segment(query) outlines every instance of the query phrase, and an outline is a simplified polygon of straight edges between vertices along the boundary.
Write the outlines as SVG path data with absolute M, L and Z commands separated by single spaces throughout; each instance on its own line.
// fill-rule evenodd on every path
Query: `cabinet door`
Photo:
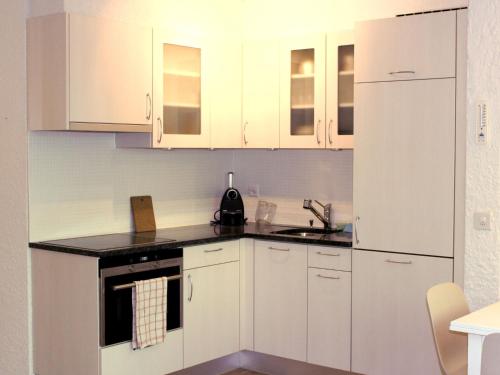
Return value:
M 326 83 L 326 119 L 327 123 L 326 134 L 326 147 L 336 149 L 353 149 L 354 109 L 354 46 L 353 42 L 354 36 L 352 32 L 345 32 L 343 33 L 328 33 L 327 38 Z
M 355 33 L 356 57 L 355 67 L 356 75 L 355 82 L 365 82 L 420 79 L 455 77 L 456 12 L 451 11 L 367 21 L 357 24 Z
M 403 374 L 407 375 L 440 374 L 440 369 L 434 345 L 426 304 L 426 292 L 431 286 L 443 282 L 452 281 L 453 260 L 444 258 L 406 255 L 364 251 L 353 251 L 352 292 L 352 372 L 373 375 Z
M 355 116 L 356 120 L 355 139 L 353 203 L 356 222 L 353 246 L 357 248 L 453 257 L 455 138 L 455 80 L 451 79 L 359 84 L 355 88 Z
M 69 67 L 70 90 L 69 117 L 71 122 L 115 124 L 142 124 L 147 125 L 152 123 L 152 29 L 109 20 L 70 14 L 69 19 Z
M 206 42 L 198 38 L 194 38 L 163 30 L 157 29 L 154 33 L 154 42 L 153 46 L 154 60 L 154 109 L 153 146 L 168 148 L 201 148 L 210 146 L 209 119 L 210 121 L 209 111 L 207 71 L 208 61 L 206 53 Z
M 280 102 L 280 148 L 325 148 L 325 63 L 326 59 L 325 48 L 325 34 L 284 40 L 281 45 L 280 72 L 281 79 Z
M 208 46 L 209 65 L 208 72 L 210 83 L 210 148 L 241 148 L 242 138 L 241 130 L 242 100 L 241 96 L 242 78 L 242 50 L 241 41 L 225 40 L 212 40 Z
M 313 268 L 309 268 L 308 273 L 308 336 L 307 361 L 314 364 L 343 370 L 350 371 L 351 321 L 351 273 Z
M 231 262 L 222 264 L 184 271 L 184 368 L 188 367 L 239 351 L 239 262 Z
M 279 89 L 279 43 L 275 41 L 246 41 L 243 46 L 243 88 L 242 92 L 243 108 L 242 118 L 243 148 L 279 148 Z
M 255 351 L 301 361 L 306 361 L 307 325 L 307 246 L 287 243 L 255 241 L 255 270 L 254 343 Z

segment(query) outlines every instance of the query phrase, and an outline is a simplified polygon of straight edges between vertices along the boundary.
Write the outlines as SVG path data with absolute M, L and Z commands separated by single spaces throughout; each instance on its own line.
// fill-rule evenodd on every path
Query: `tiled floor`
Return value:
M 248 370 L 242 369 L 238 369 L 224 374 L 225 375 L 264 375 L 262 374 Z

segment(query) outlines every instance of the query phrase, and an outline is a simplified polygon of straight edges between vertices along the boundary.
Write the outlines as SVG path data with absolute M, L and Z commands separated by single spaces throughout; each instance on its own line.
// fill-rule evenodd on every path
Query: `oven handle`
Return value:
M 112 287 L 112 290 L 115 291 L 126 289 L 134 288 L 135 287 L 135 283 L 127 283 L 129 284 L 125 284 L 117 285 Z M 168 277 L 167 276 L 167 281 L 178 280 L 182 278 L 182 275 L 178 274 L 180 275 L 176 275 Z

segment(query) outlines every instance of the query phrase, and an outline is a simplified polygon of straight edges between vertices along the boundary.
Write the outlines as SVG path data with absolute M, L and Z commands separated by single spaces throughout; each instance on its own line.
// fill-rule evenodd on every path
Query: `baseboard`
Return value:
M 238 368 L 242 368 L 266 374 L 277 375 L 360 375 L 353 373 L 311 364 L 303 362 L 250 351 L 242 351 L 233 354 L 178 371 L 169 375 L 220 375 Z

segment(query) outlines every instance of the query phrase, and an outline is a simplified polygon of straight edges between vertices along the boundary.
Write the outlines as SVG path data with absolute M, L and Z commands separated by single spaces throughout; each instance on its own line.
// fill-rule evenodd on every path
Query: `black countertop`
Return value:
M 136 233 L 123 233 L 64 239 L 31 243 L 29 244 L 31 248 L 41 249 L 75 254 L 96 257 L 105 257 L 118 255 L 184 247 L 188 246 L 246 238 L 251 238 L 287 242 L 345 247 L 352 247 L 352 234 L 340 232 L 324 235 L 320 238 L 304 238 L 290 235 L 274 234 L 272 232 L 295 227 L 291 226 L 248 224 L 240 227 L 230 227 L 208 224 L 187 226 L 172 228 L 158 229 L 154 232 Z

